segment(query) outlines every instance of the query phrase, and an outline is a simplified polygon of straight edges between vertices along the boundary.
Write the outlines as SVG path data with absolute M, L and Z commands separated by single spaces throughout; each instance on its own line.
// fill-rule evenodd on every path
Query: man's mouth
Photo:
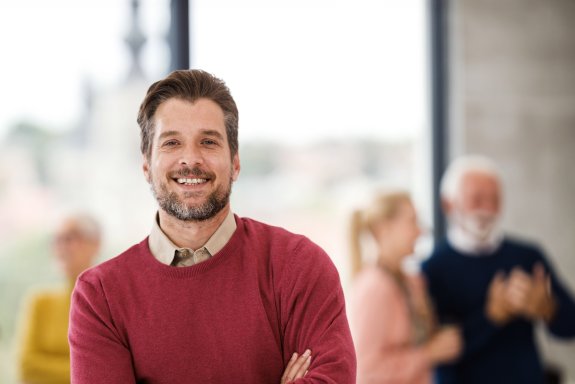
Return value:
M 205 172 L 198 168 L 184 168 L 170 175 L 172 179 L 176 182 L 181 185 L 188 186 L 196 186 L 208 183 L 214 177 L 207 172 Z
M 207 182 L 207 179 L 201 178 L 178 178 L 176 179 L 177 183 L 185 185 L 195 185 L 202 184 Z

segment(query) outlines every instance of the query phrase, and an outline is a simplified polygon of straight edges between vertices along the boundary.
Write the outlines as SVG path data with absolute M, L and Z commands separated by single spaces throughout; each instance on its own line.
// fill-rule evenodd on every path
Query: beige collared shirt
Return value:
M 148 241 L 151 252 L 155 258 L 163 264 L 175 266 L 187 266 L 196 264 L 213 256 L 223 248 L 231 238 L 237 227 L 233 213 L 230 211 L 223 222 L 208 240 L 203 247 L 196 250 L 192 250 L 188 248 L 181 248 L 176 246 L 166 235 L 159 226 L 159 216 L 156 215 L 154 222 Z M 177 255 L 191 253 L 191 257 L 181 260 Z

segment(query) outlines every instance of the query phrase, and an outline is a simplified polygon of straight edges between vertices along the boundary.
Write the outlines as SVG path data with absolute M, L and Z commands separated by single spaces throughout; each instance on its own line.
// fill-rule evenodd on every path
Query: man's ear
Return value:
M 451 213 L 453 209 L 453 202 L 445 198 L 442 198 L 441 201 L 441 205 L 445 216 L 449 216 Z
M 149 184 L 151 181 L 150 172 L 149 168 L 150 168 L 149 162 L 147 157 L 144 154 L 143 159 L 142 167 L 143 171 L 146 180 Z
M 236 181 L 239 176 L 241 166 L 240 165 L 239 153 L 237 153 L 233 156 L 232 161 L 232 180 L 235 181 Z

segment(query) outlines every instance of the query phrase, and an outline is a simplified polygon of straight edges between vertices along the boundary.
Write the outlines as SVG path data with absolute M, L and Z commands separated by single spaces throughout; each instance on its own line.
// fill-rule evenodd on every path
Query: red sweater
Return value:
M 79 277 L 73 293 L 69 332 L 72 384 L 186 383 L 279 383 L 284 369 L 293 352 L 303 353 L 306 348 L 312 349 L 312 361 L 308 374 L 296 383 L 355 383 L 356 365 L 354 349 L 346 317 L 344 298 L 337 271 L 327 254 L 307 238 L 248 219 L 236 217 L 237 229 L 227 245 L 209 260 L 190 267 L 171 267 L 158 262 L 149 250 L 147 239 L 132 247 L 122 254 L 87 271 Z

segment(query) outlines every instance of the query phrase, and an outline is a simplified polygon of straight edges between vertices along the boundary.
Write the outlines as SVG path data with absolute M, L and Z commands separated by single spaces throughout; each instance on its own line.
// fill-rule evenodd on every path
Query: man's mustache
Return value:
M 197 167 L 189 168 L 191 167 L 184 167 L 174 172 L 170 175 L 173 178 L 186 178 L 192 176 L 196 177 L 197 178 L 209 179 L 213 178 L 213 174 L 211 172 L 205 171 Z

